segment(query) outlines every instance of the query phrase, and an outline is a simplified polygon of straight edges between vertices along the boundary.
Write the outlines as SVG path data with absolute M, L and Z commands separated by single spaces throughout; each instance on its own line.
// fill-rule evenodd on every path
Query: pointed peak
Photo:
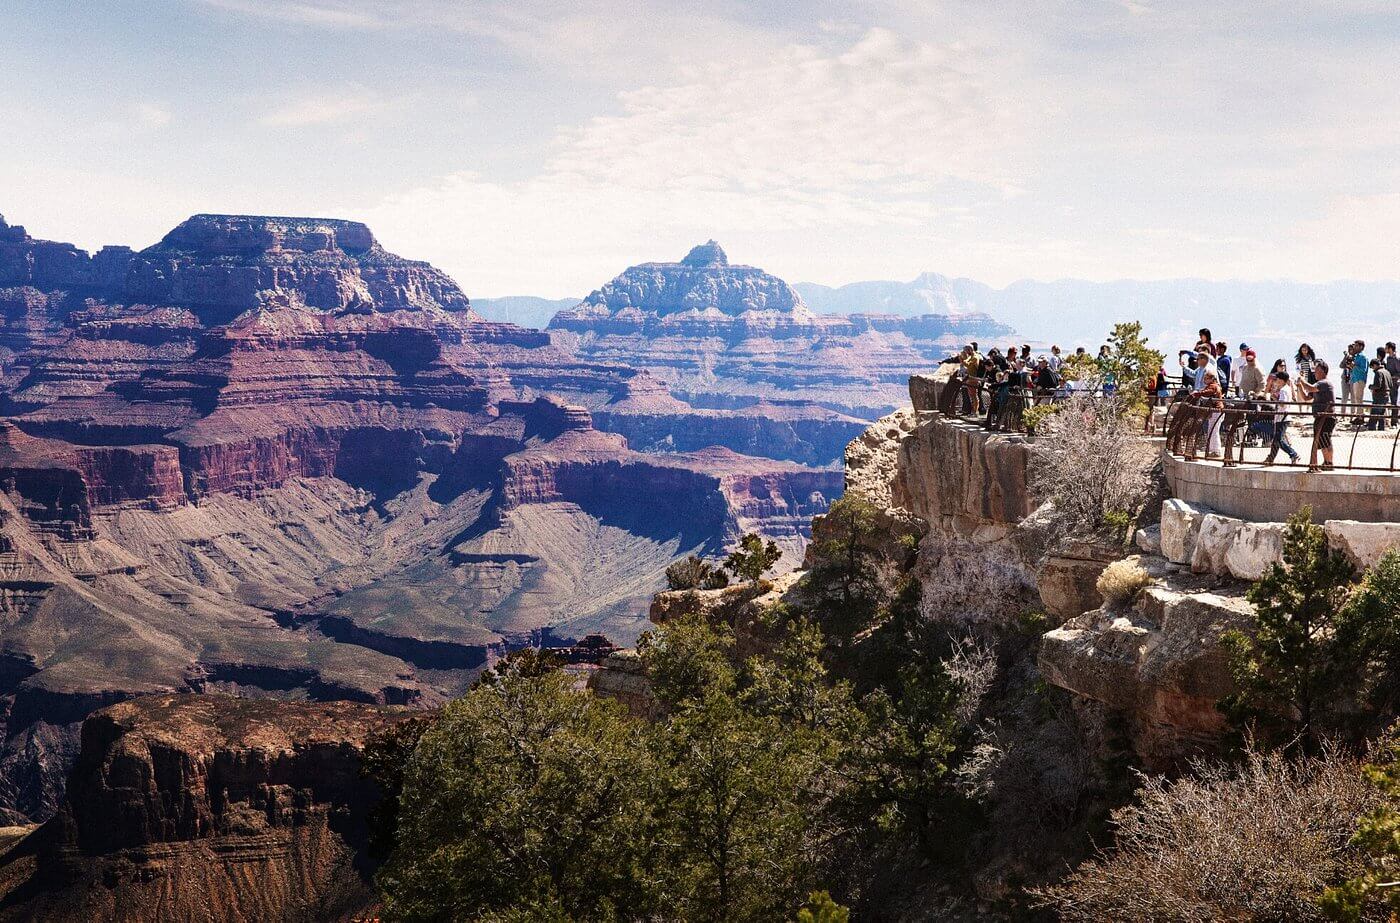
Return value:
M 727 256 L 721 246 L 715 240 L 711 239 L 704 244 L 699 245 L 693 248 L 682 261 L 683 265 L 696 267 L 715 266 L 728 266 Z

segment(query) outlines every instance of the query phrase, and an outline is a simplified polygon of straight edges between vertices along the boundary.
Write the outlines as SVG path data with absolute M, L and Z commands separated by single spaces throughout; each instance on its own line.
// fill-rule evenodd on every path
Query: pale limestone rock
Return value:
M 860 493 L 880 508 L 894 507 L 891 489 L 898 467 L 900 442 L 918 426 L 913 408 L 905 407 L 877 420 L 848 445 L 845 451 L 845 489 L 847 494 Z
M 1134 720 L 1136 749 L 1149 766 L 1169 765 L 1224 730 L 1223 720 L 1215 705 L 1234 688 L 1220 639 L 1226 631 L 1247 626 L 1253 618 L 1253 608 L 1241 595 L 1188 591 L 1190 578 L 1168 577 L 1166 586 L 1148 586 L 1128 612 L 1099 609 L 1082 615 L 1043 636 L 1039 656 L 1039 670 L 1048 682 L 1123 711 Z
M 1161 553 L 1169 560 L 1178 564 L 1187 564 L 1191 562 L 1196 537 L 1203 511 L 1181 500 L 1173 498 L 1165 501 L 1162 506 L 1160 529 L 1160 541 Z
M 1239 579 L 1254 581 L 1260 579 L 1272 564 L 1282 562 L 1283 542 L 1285 523 L 1247 523 L 1241 526 L 1225 554 L 1225 566 L 1229 574 Z
M 1122 550 L 1116 547 L 1087 542 L 1072 541 L 1064 543 L 1040 563 L 1036 572 L 1036 580 L 1041 600 L 1047 615 L 1060 622 L 1101 606 L 1104 601 L 1096 586 L 1099 576 L 1110 563 L 1122 557 Z
M 1136 546 L 1144 552 L 1151 555 L 1158 555 L 1162 554 L 1161 543 L 1161 525 L 1152 525 L 1147 527 L 1136 530 L 1134 538 Z
M 1036 581 L 1041 601 L 1047 615 L 1055 622 L 1062 622 L 1102 605 L 1103 599 L 1096 589 L 1097 579 L 1106 566 L 1105 562 L 1053 556 L 1046 559 L 1037 570 Z
M 653 693 L 651 684 L 636 650 L 621 650 L 610 654 L 597 669 L 589 675 L 587 688 L 595 694 L 620 701 L 635 717 L 651 719 L 660 716 L 662 709 Z
M 1226 562 L 1227 554 L 1245 524 L 1243 520 L 1212 513 L 1208 513 L 1201 518 L 1192 551 L 1190 563 L 1193 572 L 1223 575 L 1228 573 Z
M 1364 522 L 1334 519 L 1324 522 L 1324 529 L 1329 545 L 1345 554 L 1359 570 L 1371 567 L 1391 548 L 1400 548 L 1400 523 L 1390 522 Z

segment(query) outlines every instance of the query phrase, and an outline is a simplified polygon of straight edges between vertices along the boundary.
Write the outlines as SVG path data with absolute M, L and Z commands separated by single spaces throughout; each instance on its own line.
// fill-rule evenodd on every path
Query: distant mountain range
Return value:
M 542 329 L 548 325 L 555 313 L 578 304 L 582 298 L 551 299 L 528 296 L 507 296 L 495 298 L 483 298 L 473 297 L 471 301 L 473 308 L 484 317 L 489 320 L 513 323 L 523 327 Z
M 1400 336 L 1400 282 L 1341 281 L 1318 284 L 1283 281 L 1214 281 L 1195 279 L 1098 282 L 1070 279 L 1047 282 L 1022 280 L 1000 289 L 969 279 L 926 273 L 909 282 L 881 281 L 857 282 L 835 288 L 811 283 L 793 285 L 810 307 L 821 312 L 881 311 L 905 315 L 929 313 L 984 313 L 1012 327 L 1031 343 L 1095 346 L 1117 321 L 1141 320 L 1151 341 L 1169 353 L 1194 343 L 1197 329 L 1203 326 L 1230 343 L 1232 352 L 1244 340 L 1269 359 L 1292 355 L 1300 341 L 1309 341 L 1325 358 L 1340 354 L 1346 343 L 1360 337 L 1371 347 Z

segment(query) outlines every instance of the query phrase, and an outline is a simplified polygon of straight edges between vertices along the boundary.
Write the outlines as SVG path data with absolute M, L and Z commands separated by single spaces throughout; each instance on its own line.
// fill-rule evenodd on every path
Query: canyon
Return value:
M 326 219 L 195 215 L 144 251 L 109 246 L 92 255 L 0 222 L 0 620 L 0 815 L 12 823 L 47 819 L 60 803 L 83 717 L 98 707 L 150 693 L 227 692 L 245 696 L 433 706 L 462 691 L 479 670 L 513 646 L 569 644 L 592 633 L 631 644 L 668 563 L 685 554 L 717 555 L 748 531 L 776 540 L 790 564 L 801 559 L 811 518 L 842 492 L 842 478 L 832 462 L 862 421 L 803 400 L 756 401 L 735 411 L 691 407 L 642 370 L 566 350 L 550 333 L 483 320 L 457 284 L 432 266 L 386 252 L 363 223 Z
M 731 264 L 723 248 L 713 240 L 693 248 L 680 262 L 652 262 L 630 267 L 573 307 L 557 312 L 548 327 L 556 343 L 584 360 L 621 363 L 664 380 L 671 393 L 697 407 L 742 408 L 765 402 L 806 402 L 868 422 L 903 405 L 908 377 L 927 371 L 967 341 L 1009 335 L 1012 330 L 984 313 L 923 313 L 909 318 L 890 313 L 821 314 L 812 310 L 790 284 L 755 267 Z
M 1233 687 L 1219 637 L 1250 622 L 1245 568 L 1277 557 L 1276 525 L 1254 528 L 1170 498 L 1147 512 L 1134 548 L 1106 538 L 1065 534 L 1032 486 L 1037 455 L 1055 448 L 1018 434 L 991 433 L 935 411 L 946 374 L 910 378 L 907 405 L 870 424 L 845 448 L 844 489 L 878 511 L 872 541 L 921 585 L 919 616 L 958 635 L 1001 639 L 1012 652 L 991 724 L 1030 797 L 1075 801 L 1104 782 L 1084 778 L 1124 749 L 1147 771 L 1172 771 L 1217 745 L 1226 727 L 1215 703 Z M 138 908 L 159 904 L 187 917 L 202 893 L 228 918 L 349 919 L 374 912 L 369 875 L 376 862 L 365 827 L 366 810 L 380 797 L 358 774 L 366 741 L 441 699 L 442 679 L 458 653 L 445 600 L 453 592 L 421 562 L 344 593 L 312 624 L 286 608 L 269 621 L 309 644 L 288 656 L 320 658 L 317 682 L 343 685 L 304 693 L 359 702 L 309 703 L 267 701 L 256 670 L 204 667 L 203 695 L 148 694 L 107 706 L 86 718 L 68 790 L 42 827 L 8 832 L 21 840 L 0 861 L 0 917 L 147 919 Z M 669 471 L 668 492 L 683 495 L 698 463 L 724 472 L 714 515 L 748 513 L 774 533 L 782 511 L 757 501 L 779 475 L 723 448 L 631 457 L 618 436 L 590 429 L 584 409 L 538 399 L 499 402 L 496 428 L 549 434 L 500 458 L 493 502 L 503 517 L 529 512 L 508 529 L 522 544 L 506 546 L 490 533 L 458 540 L 449 557 L 508 569 L 525 567 L 531 527 L 542 529 L 558 499 L 586 490 L 622 521 L 645 512 L 625 505 L 644 464 Z M 766 581 L 717 589 L 661 592 L 649 598 L 648 619 L 660 625 L 692 612 L 730 625 L 742 656 L 768 650 L 773 608 L 804 606 L 804 566 Z M 1002 894 L 1008 880 L 1060 868 L 1082 829 L 1048 830 L 1015 795 L 989 808 L 997 859 L 975 874 L 978 893 Z M 585 671 L 591 692 L 616 699 L 641 718 L 661 713 L 636 651 L 601 649 L 601 664 Z M 421 517 L 439 483 L 466 475 L 448 465 L 437 479 L 380 505 L 369 490 L 340 481 L 344 504 L 366 499 L 364 516 Z M 1105 601 L 1094 584 L 1105 566 L 1128 556 L 1153 578 L 1134 601 Z M 265 491 L 209 493 L 179 508 L 272 513 L 293 494 Z M 82 470 L 81 450 L 10 426 L 11 451 Z M 392 688 L 363 683 L 371 663 L 329 659 L 325 650 L 370 652 L 416 667 Z M 1393 536 L 1378 524 L 1328 523 L 1346 547 L 1365 560 Z M 129 548 L 169 511 L 159 499 L 122 508 L 134 520 L 103 547 Z M 616 577 L 579 573 L 579 599 L 613 589 Z M 803 533 L 821 538 L 836 526 L 820 513 L 793 507 L 783 515 L 814 517 Z M 787 462 L 780 475 L 794 485 L 826 473 Z M 317 649 L 308 630 L 314 624 L 336 644 Z M 307 504 L 320 495 L 305 478 L 295 495 Z

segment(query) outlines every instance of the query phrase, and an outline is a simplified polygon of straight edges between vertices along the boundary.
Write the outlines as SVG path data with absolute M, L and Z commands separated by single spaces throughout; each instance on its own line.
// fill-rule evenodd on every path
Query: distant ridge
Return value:
M 555 313 L 578 304 L 582 298 L 550 299 L 536 296 L 523 295 L 492 298 L 472 298 L 472 304 L 479 314 L 489 320 L 513 323 L 523 327 L 542 329 L 548 325 Z

